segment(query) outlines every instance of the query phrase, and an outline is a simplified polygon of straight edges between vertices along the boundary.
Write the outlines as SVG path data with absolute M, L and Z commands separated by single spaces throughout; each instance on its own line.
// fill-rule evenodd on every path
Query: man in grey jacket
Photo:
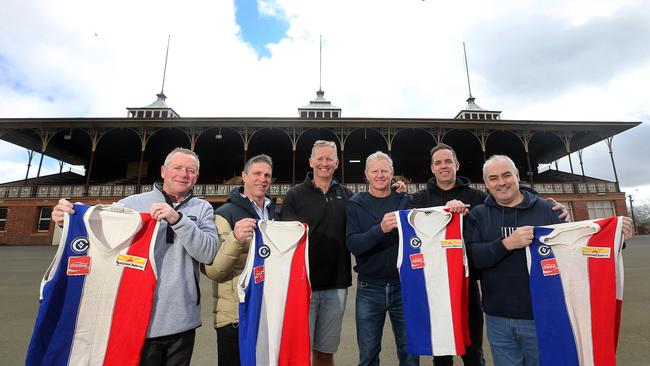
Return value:
M 152 191 L 127 197 L 119 201 L 127 207 L 142 212 L 149 212 L 154 219 L 161 221 L 156 239 L 154 256 L 156 261 L 158 276 L 149 326 L 141 355 L 141 365 L 189 365 L 194 345 L 195 329 L 201 325 L 200 314 L 199 263 L 210 263 L 214 257 L 218 247 L 212 207 L 209 203 L 192 195 L 192 189 L 197 180 L 199 172 L 199 158 L 194 152 L 181 148 L 177 148 L 168 154 L 161 169 L 162 182 L 155 183 Z M 74 213 L 73 204 L 62 198 L 53 209 L 52 220 L 58 224 L 62 224 L 65 213 Z

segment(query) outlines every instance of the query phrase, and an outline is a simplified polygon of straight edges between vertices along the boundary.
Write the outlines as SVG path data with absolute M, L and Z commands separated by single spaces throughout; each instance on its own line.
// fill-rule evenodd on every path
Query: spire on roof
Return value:
M 128 111 L 127 118 L 178 118 L 179 116 L 175 111 L 166 104 L 167 97 L 164 93 L 164 89 L 170 41 L 170 35 L 168 35 L 168 40 L 165 59 L 164 67 L 161 90 L 160 93 L 156 94 L 157 98 L 154 102 L 145 107 L 135 108 L 126 107 Z
M 317 97 L 304 107 L 298 108 L 300 118 L 339 118 L 341 113 L 341 109 L 332 105 L 331 102 L 324 98 L 324 92 L 322 89 L 322 36 L 321 34 L 319 45 L 319 88 L 316 93 Z
M 475 97 L 472 96 L 470 80 L 468 66 L 467 55 L 466 51 L 465 42 L 463 42 L 463 46 L 464 58 L 465 63 L 469 97 L 466 99 L 467 105 L 465 109 L 460 111 L 455 117 L 455 119 L 489 120 L 496 120 L 500 119 L 500 115 L 501 111 L 492 111 L 486 110 L 482 108 L 475 103 Z

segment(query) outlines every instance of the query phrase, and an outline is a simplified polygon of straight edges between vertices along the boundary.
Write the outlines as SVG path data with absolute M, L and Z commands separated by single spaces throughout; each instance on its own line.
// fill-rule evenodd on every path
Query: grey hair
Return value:
M 332 148 L 335 152 L 336 154 L 337 150 L 338 152 L 336 144 L 332 141 L 321 140 L 317 140 L 314 144 L 311 153 L 311 155 L 312 159 L 315 155 L 316 151 L 317 148 L 324 147 L 328 147 Z M 337 155 L 337 159 L 338 161 L 338 157 Z
M 269 165 L 272 171 L 273 165 L 272 158 L 269 156 L 265 154 L 260 154 L 251 158 L 245 163 L 243 171 L 246 173 L 248 173 L 252 164 L 259 163 L 265 163 Z
M 177 147 L 169 153 L 166 157 L 164 162 L 164 166 L 168 166 L 171 160 L 173 155 L 177 153 L 180 153 L 192 156 L 195 158 L 197 165 L 197 173 L 200 168 L 200 161 L 198 155 L 193 151 L 185 148 L 179 147 Z
M 378 151 L 368 156 L 366 160 L 365 171 L 367 171 L 369 162 L 373 160 L 384 160 L 388 162 L 391 172 L 394 172 L 393 166 L 393 162 L 390 156 L 381 151 Z
M 514 170 L 515 174 L 519 175 L 519 172 L 515 164 L 511 158 L 506 155 L 493 155 L 488 159 L 487 159 L 483 165 L 482 171 L 483 175 L 483 179 L 485 180 L 486 176 L 487 167 L 492 163 L 498 160 L 503 160 L 508 162 Z

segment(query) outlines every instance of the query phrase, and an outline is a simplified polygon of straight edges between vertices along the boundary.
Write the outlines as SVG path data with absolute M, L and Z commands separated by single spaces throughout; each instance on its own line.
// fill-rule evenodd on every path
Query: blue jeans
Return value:
M 381 349 L 381 340 L 387 311 L 389 315 L 396 344 L 399 366 L 419 365 L 419 356 L 409 356 L 406 351 L 406 333 L 400 285 L 373 285 L 362 281 L 358 281 L 356 300 L 356 316 L 357 338 L 360 356 L 359 366 L 374 365 L 379 365 L 379 356 Z
M 519 319 L 506 318 L 488 315 L 486 314 L 487 333 L 495 366 L 513 366 L 517 365 L 528 366 L 539 366 L 539 359 L 536 332 L 536 328 L 534 320 Z

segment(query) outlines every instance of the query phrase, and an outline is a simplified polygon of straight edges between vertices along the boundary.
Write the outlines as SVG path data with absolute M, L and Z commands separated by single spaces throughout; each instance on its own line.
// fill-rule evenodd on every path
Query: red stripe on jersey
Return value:
M 104 365 L 138 365 L 142 348 L 148 327 L 152 306 L 156 280 L 149 256 L 151 243 L 157 221 L 152 219 L 150 214 L 141 213 L 142 227 L 135 236 L 127 254 L 148 259 L 144 270 L 124 267 L 115 304 L 111 327 L 111 331 L 104 361 Z
M 469 332 L 465 326 L 468 306 L 467 303 L 467 289 L 464 264 L 464 249 L 462 248 L 447 248 L 446 250 L 450 296 L 456 354 L 461 355 L 465 353 L 465 331 Z M 458 213 L 452 213 L 452 217 L 446 228 L 445 239 L 450 240 L 450 239 L 461 240 L 461 219 Z
M 310 283 L 308 278 L 305 258 L 307 235 L 307 228 L 302 224 L 305 229 L 303 236 L 300 239 L 292 258 L 290 275 L 287 293 L 278 362 L 279 366 L 288 365 L 309 365 L 310 361 L 309 307 L 309 300 L 311 296 L 311 290 Z
M 616 302 L 615 241 L 618 218 L 610 218 L 595 222 L 602 228 L 599 232 L 591 237 L 588 245 L 594 247 L 605 247 L 610 249 L 610 258 L 588 258 L 588 268 L 590 288 L 591 314 L 594 364 L 599 366 L 616 365 L 615 347 L 611 344 L 615 328 L 615 318 L 617 313 Z

